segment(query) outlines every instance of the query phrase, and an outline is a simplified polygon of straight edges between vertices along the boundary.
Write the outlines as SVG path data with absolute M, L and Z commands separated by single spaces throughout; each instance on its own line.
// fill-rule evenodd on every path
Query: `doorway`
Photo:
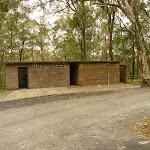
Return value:
M 127 66 L 124 65 L 120 65 L 120 82 L 128 83 L 127 82 Z
M 70 66 L 70 85 L 77 85 L 77 81 L 78 69 L 78 64 L 74 63 L 71 63 Z
M 28 88 L 28 71 L 27 67 L 18 67 L 18 76 L 19 84 L 19 88 Z

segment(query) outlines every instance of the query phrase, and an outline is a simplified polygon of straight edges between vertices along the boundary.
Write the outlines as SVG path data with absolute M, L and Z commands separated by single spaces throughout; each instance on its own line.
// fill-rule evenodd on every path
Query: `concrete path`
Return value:
M 20 99 L 31 98 L 43 96 L 56 95 L 68 94 L 79 93 L 93 92 L 108 91 L 116 91 L 135 88 L 140 88 L 140 86 L 136 85 L 137 86 L 128 84 L 121 83 L 119 84 L 106 85 L 88 86 L 75 86 L 65 87 L 49 88 L 31 89 L 23 89 L 8 91 L 7 92 L 0 95 L 0 102 L 16 100 Z

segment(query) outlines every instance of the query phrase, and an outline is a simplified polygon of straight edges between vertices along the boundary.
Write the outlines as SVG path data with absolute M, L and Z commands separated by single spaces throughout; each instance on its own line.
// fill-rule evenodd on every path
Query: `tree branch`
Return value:
M 124 0 L 125 4 L 127 8 L 127 10 L 130 10 L 130 6 L 127 0 Z
M 75 4 L 73 1 L 73 0 L 71 0 L 71 2 L 75 10 L 77 11 L 77 7 L 76 9 Z
M 150 18 L 150 14 L 143 8 L 141 8 L 144 12 L 148 18 Z
M 115 16 L 120 20 L 120 24 L 121 22 L 122 24 L 125 28 L 126 30 L 132 32 L 134 34 L 135 34 L 133 30 L 128 29 L 126 25 L 125 25 L 122 20 L 119 16 Z
M 135 0 L 131 0 L 131 7 L 133 10 L 134 1 Z
M 101 3 L 95 2 L 92 4 L 96 4 L 102 6 L 111 6 L 118 7 L 119 9 L 119 5 L 114 4 L 110 3 L 103 3 L 99 2 Z
M 54 14 L 59 13 L 65 10 L 68 6 L 65 7 L 55 12 L 54 13 Z
M 68 6 L 72 11 L 76 11 L 76 9 L 73 9 L 68 1 L 69 0 L 66 0 L 66 2 Z

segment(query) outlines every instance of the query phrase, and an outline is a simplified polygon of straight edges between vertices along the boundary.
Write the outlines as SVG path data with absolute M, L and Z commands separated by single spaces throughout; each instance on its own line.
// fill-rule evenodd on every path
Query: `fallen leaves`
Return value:
M 134 132 L 141 134 L 145 137 L 150 138 L 150 117 L 148 117 L 146 118 L 139 123 L 135 126 L 134 127 Z

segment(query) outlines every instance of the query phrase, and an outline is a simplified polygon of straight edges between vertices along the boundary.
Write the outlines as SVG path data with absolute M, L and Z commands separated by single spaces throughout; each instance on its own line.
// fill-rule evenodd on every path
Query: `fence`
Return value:
M 135 84 L 141 84 L 142 75 L 129 75 L 128 78 L 128 83 Z

